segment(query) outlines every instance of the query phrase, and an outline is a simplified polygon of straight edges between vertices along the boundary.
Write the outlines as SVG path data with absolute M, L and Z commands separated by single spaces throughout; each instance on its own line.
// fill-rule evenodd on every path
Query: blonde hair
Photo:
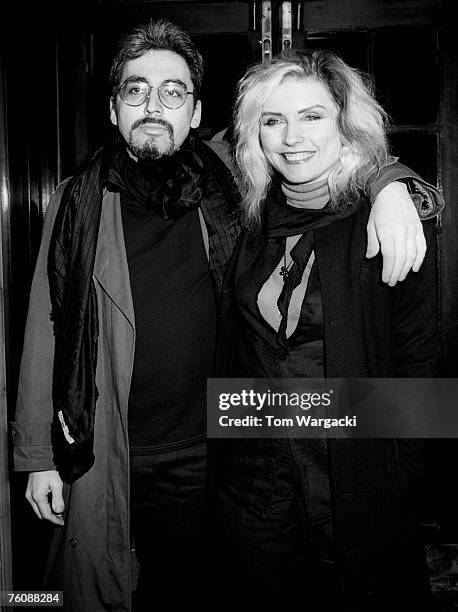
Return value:
M 259 139 L 261 112 L 264 104 L 274 90 L 285 80 L 302 80 L 312 77 L 326 85 L 339 111 L 337 121 L 339 135 L 343 146 L 339 165 L 331 173 L 328 180 L 331 194 L 331 205 L 335 208 L 342 208 L 348 205 L 350 198 L 366 188 L 367 183 L 377 175 L 382 167 L 388 163 L 389 158 L 385 127 L 388 119 L 387 114 L 374 98 L 370 81 L 362 73 L 346 64 L 342 59 L 332 52 L 324 50 L 289 52 L 270 61 L 253 65 L 239 82 L 234 114 L 235 154 L 246 224 L 253 227 L 259 224 L 262 204 L 271 183 L 273 171 L 263 152 Z

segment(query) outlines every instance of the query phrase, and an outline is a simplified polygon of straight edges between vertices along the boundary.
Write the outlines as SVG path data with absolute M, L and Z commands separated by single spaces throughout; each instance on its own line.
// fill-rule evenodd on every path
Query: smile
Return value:
M 300 151 L 302 152 L 286 153 L 281 154 L 287 162 L 292 163 L 300 163 L 306 161 L 310 159 L 315 155 L 315 151 Z

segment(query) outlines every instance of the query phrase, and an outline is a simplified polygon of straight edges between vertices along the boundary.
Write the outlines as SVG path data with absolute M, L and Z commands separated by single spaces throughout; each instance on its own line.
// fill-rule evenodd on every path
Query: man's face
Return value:
M 117 126 L 131 153 L 137 159 L 156 159 L 165 155 L 170 155 L 180 147 L 188 135 L 190 128 L 196 128 L 200 125 L 201 109 L 200 100 L 194 105 L 193 96 L 188 95 L 183 106 L 177 109 L 170 109 L 164 106 L 159 99 L 157 87 L 166 81 L 182 82 L 191 93 L 194 89 L 188 65 L 182 57 L 172 51 L 162 50 L 152 50 L 140 57 L 126 63 L 121 78 L 121 84 L 128 79 L 139 78 L 152 86 L 149 99 L 139 106 L 128 106 L 118 96 L 110 101 L 110 118 L 112 123 Z

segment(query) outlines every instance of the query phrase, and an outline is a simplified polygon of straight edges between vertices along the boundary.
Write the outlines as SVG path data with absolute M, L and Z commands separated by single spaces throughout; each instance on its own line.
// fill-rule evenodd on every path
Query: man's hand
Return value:
M 64 525 L 64 521 L 62 517 L 65 507 L 62 494 L 63 484 L 58 472 L 54 470 L 29 473 L 28 483 L 25 495 L 37 517 L 41 519 L 45 519 L 57 525 Z M 51 494 L 51 504 L 49 498 L 49 494 Z
M 367 228 L 368 242 L 366 257 L 370 258 L 375 256 L 380 249 L 383 256 L 383 265 L 382 280 L 392 286 L 405 279 L 410 270 L 417 272 L 423 262 L 426 251 L 426 243 L 420 218 L 406 187 L 403 183 L 393 182 L 380 191 L 376 198 L 372 207 Z

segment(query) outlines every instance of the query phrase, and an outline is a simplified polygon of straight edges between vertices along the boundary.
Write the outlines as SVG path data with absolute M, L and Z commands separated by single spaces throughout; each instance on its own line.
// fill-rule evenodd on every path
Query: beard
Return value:
M 164 156 L 171 156 L 175 151 L 175 146 L 173 126 L 168 122 L 162 119 L 143 118 L 137 121 L 133 124 L 130 131 L 128 147 L 133 155 L 140 161 L 156 160 Z M 167 129 L 167 137 L 163 136 L 159 139 L 153 136 L 149 136 L 146 140 L 140 143 L 137 140 L 134 133 L 135 129 L 146 124 L 157 124 L 163 126 Z

